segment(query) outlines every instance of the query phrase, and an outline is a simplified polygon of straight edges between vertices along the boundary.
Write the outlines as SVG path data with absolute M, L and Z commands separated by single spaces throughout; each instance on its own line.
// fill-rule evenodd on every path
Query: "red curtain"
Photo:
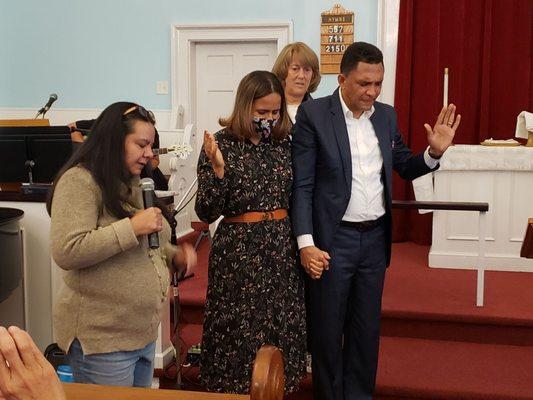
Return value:
M 478 144 L 486 138 L 505 139 L 514 137 L 517 115 L 524 110 L 533 111 L 533 69 L 532 57 L 533 35 L 532 29 L 533 13 L 533 0 L 401 0 L 400 7 L 395 98 L 395 107 L 398 113 L 398 123 L 405 140 L 415 152 L 423 151 L 428 144 L 423 123 L 433 124 L 442 106 L 443 98 L 443 75 L 445 67 L 449 68 L 448 103 L 454 103 L 462 117 L 454 142 L 462 144 Z M 412 240 L 419 243 L 431 244 L 431 214 L 419 215 L 416 211 L 402 212 L 394 211 L 395 225 L 394 240 Z M 393 198 L 398 199 L 413 199 L 411 184 L 395 176 Z

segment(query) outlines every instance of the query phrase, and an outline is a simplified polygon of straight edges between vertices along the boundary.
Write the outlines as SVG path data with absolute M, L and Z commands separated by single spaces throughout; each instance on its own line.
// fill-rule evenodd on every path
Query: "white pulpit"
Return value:
M 455 145 L 447 150 L 441 160 L 441 168 L 434 173 L 434 201 L 489 202 L 485 233 L 485 254 L 482 260 L 485 270 L 533 272 L 533 259 L 520 258 L 520 250 L 524 236 L 524 231 L 528 218 L 533 215 L 533 149 L 521 146 L 513 147 L 503 147 L 472 145 Z M 429 258 L 429 266 L 440 268 L 476 269 L 478 250 L 478 213 L 454 211 L 434 211 L 433 222 L 433 238 Z

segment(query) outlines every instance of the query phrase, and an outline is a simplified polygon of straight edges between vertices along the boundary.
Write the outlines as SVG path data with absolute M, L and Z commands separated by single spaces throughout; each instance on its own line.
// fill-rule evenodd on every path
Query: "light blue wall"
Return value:
M 155 81 L 170 81 L 170 24 L 241 23 L 293 21 L 294 40 L 307 42 L 318 54 L 319 46 L 320 12 L 332 8 L 334 2 L 319 0 L 132 0 L 0 0 L 0 107 L 39 107 L 46 101 L 50 93 L 56 93 L 60 96 L 54 107 L 63 108 L 101 108 L 118 99 L 128 99 L 140 102 L 153 109 L 170 109 L 171 95 L 156 95 Z M 377 35 L 377 0 L 350 0 L 340 4 L 355 12 L 355 39 L 376 43 Z M 316 96 L 328 94 L 336 87 L 336 76 L 329 75 L 324 77 Z

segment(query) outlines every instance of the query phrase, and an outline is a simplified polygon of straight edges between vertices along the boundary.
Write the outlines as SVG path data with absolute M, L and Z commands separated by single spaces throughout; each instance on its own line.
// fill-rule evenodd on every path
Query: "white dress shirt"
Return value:
M 374 220 L 386 214 L 385 205 L 384 187 L 381 174 L 383 160 L 377 136 L 370 119 L 375 110 L 373 106 L 370 111 L 364 111 L 357 119 L 349 109 L 342 98 L 341 90 L 339 88 L 339 96 L 346 124 L 350 144 L 352 171 L 351 196 L 345 214 L 341 220 L 355 222 Z M 298 249 L 315 245 L 311 234 L 297 236 Z M 437 167 L 438 161 L 429 156 L 429 146 L 424 153 L 424 159 L 429 168 Z
M 342 220 L 356 222 L 374 220 L 385 214 L 385 209 L 383 192 L 384 188 L 381 175 L 383 160 L 377 136 L 370 119 L 375 110 L 373 106 L 370 111 L 364 111 L 357 119 L 344 102 L 339 89 L 339 95 L 348 133 L 350 146 L 352 171 L 351 194 L 347 208 Z

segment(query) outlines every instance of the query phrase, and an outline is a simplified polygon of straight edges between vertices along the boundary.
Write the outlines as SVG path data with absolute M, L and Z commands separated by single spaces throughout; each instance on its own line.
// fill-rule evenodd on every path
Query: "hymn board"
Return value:
M 343 53 L 350 44 L 354 42 L 354 13 L 345 9 L 340 4 L 335 4 L 332 9 L 321 13 L 321 30 L 320 53 L 320 70 L 322 74 L 338 74 L 340 71 L 340 65 Z

